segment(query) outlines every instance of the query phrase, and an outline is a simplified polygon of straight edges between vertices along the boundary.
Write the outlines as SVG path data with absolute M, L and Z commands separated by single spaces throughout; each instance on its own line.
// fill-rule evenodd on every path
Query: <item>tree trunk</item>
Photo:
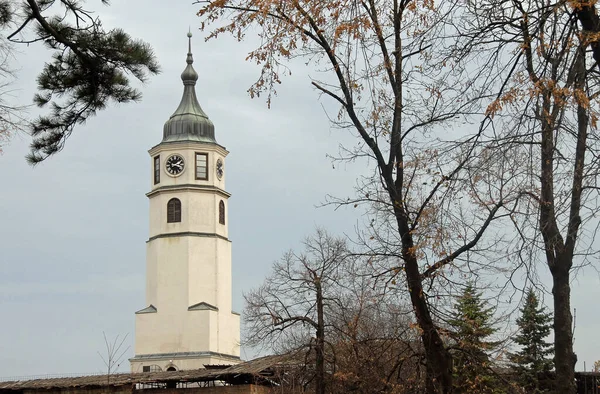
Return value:
M 592 2 L 581 2 L 575 10 L 575 13 L 585 33 L 592 33 L 592 34 L 600 32 L 600 18 L 597 14 L 595 4 Z M 600 70 L 600 41 L 597 39 L 592 39 L 589 44 L 592 50 L 593 58 L 597 63 Z
M 452 365 L 451 356 L 445 347 L 437 329 L 432 320 L 424 296 L 416 259 L 405 263 L 407 277 L 410 296 L 417 320 L 417 322 L 421 330 L 421 337 L 425 351 L 426 359 L 426 386 L 428 394 L 447 394 L 452 392 Z
M 554 323 L 556 380 L 556 392 L 563 394 L 576 394 L 575 373 L 576 356 L 573 350 L 572 318 L 570 300 L 570 272 L 573 262 L 575 247 L 581 222 L 580 214 L 582 189 L 584 174 L 586 146 L 589 118 L 585 103 L 578 102 L 577 115 L 578 130 L 573 171 L 573 178 L 569 217 L 567 233 L 564 242 L 559 233 L 554 205 L 551 167 L 554 153 L 552 143 L 553 136 L 547 133 L 543 139 L 542 146 L 546 146 L 547 151 L 542 150 L 542 160 L 546 159 L 546 168 L 542 163 L 542 194 L 541 221 L 548 263 L 553 279 Z M 579 46 L 573 67 L 575 78 L 574 87 L 581 92 L 585 91 L 586 70 L 585 63 L 585 46 Z
M 555 268 L 552 273 L 553 277 L 554 321 L 554 335 L 555 357 L 556 379 L 556 392 L 563 394 L 575 394 L 576 390 L 574 370 L 576 359 L 573 349 L 572 319 L 570 303 L 570 298 L 569 269 L 564 269 L 570 266 L 567 261 L 562 261 L 565 257 L 559 255 L 557 265 L 561 268 Z
M 325 338 L 324 319 L 324 307 L 322 287 L 321 285 L 320 278 L 315 278 L 316 296 L 317 319 L 316 342 L 316 349 L 315 347 L 316 356 L 315 365 L 316 369 L 315 374 L 316 374 L 315 381 L 315 394 L 325 394 L 325 374 L 324 351 Z
M 413 308 L 420 330 L 426 358 L 426 394 L 452 394 L 452 356 L 445 347 L 437 328 L 434 324 L 424 296 L 421 277 L 416 257 L 414 253 L 414 245 L 406 221 L 402 220 L 401 213 L 396 212 L 397 220 L 402 238 L 402 253 L 404 261 L 408 288 Z

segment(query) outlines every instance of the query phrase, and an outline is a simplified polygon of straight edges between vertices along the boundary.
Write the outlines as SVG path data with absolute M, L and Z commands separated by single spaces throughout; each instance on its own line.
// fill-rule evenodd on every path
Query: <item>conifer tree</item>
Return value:
M 553 354 L 553 346 L 545 341 L 551 331 L 551 325 L 552 319 L 551 314 L 547 313 L 545 307 L 539 305 L 539 301 L 534 291 L 530 288 L 527 293 L 525 303 L 521 310 L 521 314 L 517 321 L 519 331 L 514 340 L 521 348 L 518 352 L 509 355 L 509 360 L 515 364 L 511 367 L 517 373 L 519 381 L 522 387 L 526 389 L 527 393 L 537 394 L 547 392 L 543 387 L 543 376 L 553 369 L 553 360 L 547 357 Z
M 85 0 L 26 0 L 18 2 L 11 0 L 0 0 L 0 31 L 6 33 L 7 39 L 13 45 L 41 42 L 51 51 L 51 58 L 37 77 L 38 91 L 34 98 L 35 105 L 48 109 L 48 113 L 28 122 L 33 141 L 28 159 L 30 163 L 35 164 L 60 151 L 76 126 L 81 124 L 111 103 L 121 103 L 140 100 L 141 92 L 130 84 L 132 79 L 144 82 L 148 76 L 159 72 L 159 65 L 149 44 L 143 41 L 134 39 L 120 28 L 106 30 L 97 16 L 85 8 Z M 109 0 L 100 0 L 102 4 L 109 5 Z
M 454 361 L 454 385 L 456 393 L 502 393 L 495 375 L 491 368 L 491 362 L 489 354 L 498 347 L 499 343 L 488 338 L 497 331 L 493 326 L 492 321 L 494 313 L 494 308 L 487 305 L 472 283 L 468 283 L 462 294 L 458 297 L 449 322 L 455 342 Z

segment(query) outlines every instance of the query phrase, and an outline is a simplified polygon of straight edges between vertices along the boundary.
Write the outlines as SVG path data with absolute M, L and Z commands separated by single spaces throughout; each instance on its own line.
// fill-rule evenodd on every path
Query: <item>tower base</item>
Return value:
M 209 365 L 233 365 L 241 363 L 240 357 L 212 352 L 181 352 L 179 353 L 165 353 L 157 354 L 137 355 L 129 360 L 131 365 L 131 371 L 134 373 L 144 372 L 185 370 L 202 369 Z

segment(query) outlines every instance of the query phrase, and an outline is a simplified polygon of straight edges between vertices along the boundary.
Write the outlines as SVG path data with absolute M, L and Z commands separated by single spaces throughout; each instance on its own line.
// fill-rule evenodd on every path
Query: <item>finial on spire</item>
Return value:
M 187 66 L 183 72 L 181 76 L 182 80 L 183 80 L 184 84 L 190 84 L 195 85 L 198 78 L 198 75 L 192 66 L 193 62 L 193 58 L 191 46 L 191 40 L 192 34 L 190 29 L 187 34 L 188 38 L 188 51 L 186 60 Z
M 191 47 L 191 40 L 192 36 L 191 29 L 190 27 L 189 30 L 187 34 L 188 40 L 188 52 L 186 61 L 188 64 L 192 64 L 193 63 L 193 59 Z

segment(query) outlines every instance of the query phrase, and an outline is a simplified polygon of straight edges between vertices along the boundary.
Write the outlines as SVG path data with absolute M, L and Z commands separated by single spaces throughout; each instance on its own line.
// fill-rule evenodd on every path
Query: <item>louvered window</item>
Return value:
M 170 223 L 181 222 L 181 204 L 180 200 L 176 198 L 173 198 L 168 201 L 167 208 L 167 222 Z
M 196 179 L 199 180 L 208 180 L 208 169 L 207 165 L 208 159 L 208 155 L 205 153 L 196 153 Z
M 154 156 L 154 184 L 156 184 L 160 183 L 160 156 L 156 156 L 155 158 Z
M 224 225 L 225 223 L 225 206 L 223 201 L 221 200 L 219 203 L 219 223 Z

